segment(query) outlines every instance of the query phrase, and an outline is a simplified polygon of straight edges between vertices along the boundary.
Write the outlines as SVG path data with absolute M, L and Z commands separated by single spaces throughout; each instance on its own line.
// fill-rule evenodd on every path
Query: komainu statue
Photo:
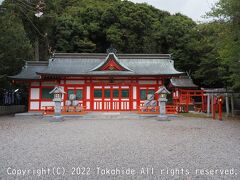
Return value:
M 143 105 L 144 109 L 143 107 L 142 111 L 147 112 L 145 111 L 152 112 L 156 112 L 157 101 L 155 100 L 154 99 L 154 94 L 148 94 L 147 96 L 147 100 L 145 100 Z

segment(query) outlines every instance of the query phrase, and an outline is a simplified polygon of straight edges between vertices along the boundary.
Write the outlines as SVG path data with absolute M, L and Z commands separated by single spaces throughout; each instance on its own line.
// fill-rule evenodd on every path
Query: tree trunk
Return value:
M 39 41 L 38 36 L 35 40 L 34 47 L 35 45 L 34 49 L 35 47 L 35 61 L 39 61 Z

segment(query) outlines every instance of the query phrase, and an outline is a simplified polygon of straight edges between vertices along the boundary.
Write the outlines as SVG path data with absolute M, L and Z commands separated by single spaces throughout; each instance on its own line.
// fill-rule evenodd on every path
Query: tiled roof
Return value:
M 169 54 L 117 54 L 117 59 L 120 64 L 130 70 L 128 71 L 112 71 L 108 70 L 104 71 L 91 71 L 102 64 L 106 60 L 107 54 L 98 54 L 94 53 L 92 54 L 80 53 L 56 53 L 54 57 L 49 60 L 48 66 L 43 66 L 40 62 L 38 67 L 28 65 L 20 74 L 12 77 L 18 78 L 22 77 L 30 79 L 39 79 L 38 73 L 40 75 L 45 75 L 68 76 L 85 76 L 90 75 L 94 76 L 103 75 L 120 75 L 124 76 L 139 75 L 179 75 L 184 73 L 177 71 L 174 67 L 174 63 Z M 33 73 L 36 72 L 36 74 Z
M 191 78 L 187 76 L 184 76 L 180 77 L 174 77 L 170 79 L 170 81 L 173 87 L 177 87 L 188 88 L 197 88 L 198 86 L 194 84 Z
M 9 76 L 9 78 L 19 80 L 17 79 L 22 79 L 22 80 L 26 79 L 27 81 L 27 79 L 31 80 L 36 79 L 40 79 L 40 76 L 35 73 L 47 69 L 48 65 L 48 62 L 46 61 L 37 61 L 39 62 L 33 61 L 28 61 L 22 69 L 22 71 L 18 74 L 14 76 Z

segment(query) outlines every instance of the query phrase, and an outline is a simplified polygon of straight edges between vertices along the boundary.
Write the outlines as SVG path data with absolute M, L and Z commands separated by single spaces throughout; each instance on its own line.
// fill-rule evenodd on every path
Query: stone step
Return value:
M 117 119 L 124 119 L 135 118 L 139 118 L 139 115 L 134 113 L 129 113 L 113 112 L 102 112 L 96 113 L 98 112 L 94 113 L 96 112 L 92 113 L 90 113 L 86 114 L 83 118 L 88 119 L 114 119 L 112 120 Z

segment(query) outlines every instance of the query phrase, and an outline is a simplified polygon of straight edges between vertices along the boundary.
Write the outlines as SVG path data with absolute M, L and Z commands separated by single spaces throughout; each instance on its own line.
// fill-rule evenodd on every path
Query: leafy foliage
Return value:
M 3 64 L 0 69 L 1 73 L 9 75 L 17 72 L 23 64 L 22 58 L 31 60 L 35 42 L 39 39 L 40 60 L 47 60 L 49 56 L 49 48 L 51 47 L 58 52 L 105 52 L 108 47 L 113 46 L 120 52 L 125 53 L 170 53 L 175 61 L 175 65 L 178 70 L 190 73 L 193 77 L 195 82 L 202 87 L 215 87 L 232 86 L 236 88 L 240 87 L 239 72 L 239 54 L 240 50 L 239 35 L 239 4 L 238 0 L 221 0 L 209 15 L 222 18 L 219 21 L 202 24 L 198 24 L 188 17 L 181 14 L 170 15 L 170 13 L 155 8 L 144 3 L 138 4 L 125 0 L 51 0 L 45 1 L 46 5 L 43 17 L 37 18 L 34 15 L 34 6 L 38 0 L 30 0 L 23 4 L 16 1 L 5 0 L 0 7 L 8 9 L 1 14 L 1 23 L 6 24 L 10 24 L 8 28 L 2 28 L 6 25 L 1 25 L 2 38 L 0 45 L 0 59 Z M 12 18 L 7 17 L 11 14 Z
M 8 11 L 5 16 L 0 16 L 0 35 L 1 33 L 0 40 L 0 79 L 1 87 L 9 86 L 9 84 L 7 80 L 6 82 L 7 76 L 8 75 L 13 75 L 19 72 L 24 63 L 24 60 L 27 60 L 32 58 L 32 48 L 29 40 L 27 37 L 25 32 L 20 18 L 16 16 L 16 14 L 12 11 Z
M 219 55 L 222 60 L 220 63 L 221 63 L 221 70 L 226 80 L 227 85 L 231 86 L 235 89 L 240 89 L 240 9 L 240 1 L 238 0 L 220 0 L 208 15 L 218 18 L 217 21 L 221 26 L 221 33 L 219 39 L 219 46 L 218 51 Z

